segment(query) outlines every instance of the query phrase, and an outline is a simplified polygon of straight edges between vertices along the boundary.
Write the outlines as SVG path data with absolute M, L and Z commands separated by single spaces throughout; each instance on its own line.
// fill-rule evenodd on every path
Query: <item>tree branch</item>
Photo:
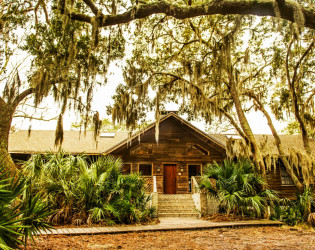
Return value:
M 299 60 L 294 68 L 294 73 L 292 79 L 292 81 L 293 87 L 297 76 L 297 72 L 302 62 L 305 58 L 307 55 L 311 50 L 314 45 L 314 41 L 312 41 L 305 52 L 303 54 Z
M 231 1 L 227 0 L 215 1 L 207 1 L 206 3 L 189 6 L 181 6 L 161 0 L 156 2 L 138 5 L 131 7 L 130 10 L 118 15 L 101 15 L 100 19 L 100 26 L 109 26 L 127 23 L 137 19 L 141 19 L 156 14 L 166 14 L 167 16 L 171 16 L 177 19 L 183 19 L 206 15 L 213 15 L 217 14 L 226 15 L 236 14 L 243 15 L 270 16 L 277 17 L 274 8 L 274 0 L 268 0 L 261 1 L 251 0 L 235 0 Z M 278 1 L 279 12 L 279 17 L 288 21 L 295 22 L 295 18 L 297 10 L 297 3 L 294 1 L 284 1 Z M 315 8 L 306 8 L 300 5 L 300 11 L 303 13 L 305 21 L 304 26 L 315 30 Z M 91 23 L 91 16 L 83 14 L 70 13 L 70 17 L 75 20 Z M 90 0 L 84 0 L 84 1 L 94 13 L 98 10 Z
M 30 88 L 26 90 L 21 93 L 17 96 L 15 98 L 13 102 L 13 107 L 16 108 L 21 101 L 29 95 L 35 92 L 35 89 L 34 88 Z
M 312 98 L 315 94 L 315 89 L 313 89 L 312 93 L 310 95 L 307 99 L 304 104 L 304 106 L 307 106 L 309 102 L 310 102 Z
M 270 60 L 270 62 L 264 65 L 260 68 L 258 69 L 254 75 L 249 75 L 251 76 L 246 77 L 239 82 L 239 85 L 241 85 L 248 80 L 254 78 L 258 76 L 262 70 L 271 64 L 272 63 Z
M 21 118 L 33 120 L 47 121 L 51 121 L 57 119 L 59 115 L 58 116 L 47 119 L 46 119 L 42 117 L 36 117 L 30 116 L 25 113 L 21 111 L 18 111 L 23 113 L 24 114 L 19 114 L 12 116 L 15 118 Z
M 284 150 L 282 144 L 281 140 L 274 126 L 271 118 L 269 114 L 264 107 L 263 103 L 261 103 L 257 95 L 255 95 L 252 90 L 251 92 L 250 90 L 243 93 L 254 100 L 253 101 L 257 108 L 263 113 L 267 120 L 270 129 L 272 133 L 278 150 L 279 156 L 281 159 L 288 173 L 292 179 L 297 188 L 301 191 L 303 191 L 303 186 L 302 184 L 294 172 L 292 167 L 288 161 Z
M 92 0 L 83 0 L 84 3 L 90 8 L 93 13 L 97 16 L 99 12 L 99 10 L 96 6 Z
M 210 99 L 212 99 L 215 95 L 210 96 L 212 97 L 208 97 L 200 87 L 196 84 L 192 83 L 189 81 L 181 77 L 171 73 L 159 72 L 155 72 L 154 75 L 162 75 L 171 76 L 179 80 L 181 80 L 189 84 L 197 89 L 202 97 L 212 105 L 215 105 L 214 101 Z M 217 106 L 218 110 L 227 118 L 242 137 L 247 141 L 247 137 L 246 136 L 238 125 L 233 118 L 226 110 L 219 106 Z M 151 75 L 150 79 L 152 77 Z

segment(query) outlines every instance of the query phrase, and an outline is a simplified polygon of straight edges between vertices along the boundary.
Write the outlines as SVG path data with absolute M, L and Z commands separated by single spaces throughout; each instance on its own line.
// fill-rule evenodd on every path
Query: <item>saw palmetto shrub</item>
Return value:
M 96 223 L 110 224 L 125 223 L 125 224 L 149 220 L 154 211 L 147 208 L 150 197 L 145 194 L 145 181 L 137 174 L 127 175 L 123 175 L 121 171 L 122 165 L 121 160 L 110 156 L 103 156 L 96 159 L 89 159 L 83 156 L 71 156 L 60 152 L 57 154 L 35 155 L 29 161 L 25 163 L 24 172 L 37 183 L 37 191 L 44 193 L 55 211 L 52 215 L 50 219 L 54 224 L 74 224 L 78 225 Z
M 206 191 L 217 198 L 219 202 L 219 207 L 220 211 L 229 214 L 258 217 L 263 217 L 267 211 L 269 205 L 272 207 L 278 200 L 277 194 L 273 191 L 265 188 L 267 184 L 265 180 L 259 174 L 255 173 L 254 168 L 251 162 L 247 160 L 240 160 L 236 162 L 230 160 L 226 160 L 221 163 L 215 163 L 207 166 L 204 171 L 204 175 L 200 184 L 200 188 Z
M 314 194 L 310 188 L 305 188 L 304 193 L 296 193 L 296 199 L 294 200 L 282 199 L 280 203 L 276 206 L 274 210 L 275 212 L 271 219 L 281 220 L 283 222 L 291 226 L 308 222 L 312 216 L 311 216 L 315 211 L 315 205 Z
M 49 205 L 42 196 L 33 194 L 31 191 L 33 187 L 32 183 L 28 182 L 23 176 L 17 173 L 13 174 L 0 165 L 0 249 L 8 249 L 17 248 L 18 246 L 27 245 L 29 239 L 34 242 L 34 235 L 42 230 L 48 229 L 52 227 L 47 222 L 47 218 L 51 213 Z

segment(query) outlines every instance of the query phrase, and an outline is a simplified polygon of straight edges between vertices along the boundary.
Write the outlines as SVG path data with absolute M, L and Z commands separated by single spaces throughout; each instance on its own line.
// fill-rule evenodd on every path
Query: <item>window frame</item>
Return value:
M 291 177 L 285 168 L 286 167 L 282 165 L 281 163 L 279 167 L 280 171 L 280 178 L 281 186 L 295 186 L 295 185 Z M 291 183 L 288 183 L 289 182 Z
M 128 175 L 132 173 L 132 165 L 134 164 L 127 162 L 122 164 L 122 169 L 121 167 L 122 171 L 121 173 L 124 175 Z M 128 173 L 124 173 L 123 170 L 123 166 L 126 165 L 130 165 L 130 172 Z
M 153 163 L 151 162 L 140 162 L 142 163 L 138 163 L 138 173 L 141 173 L 141 176 L 147 177 L 152 176 L 153 176 Z M 151 175 L 146 175 L 142 174 L 140 170 L 140 165 L 151 165 Z

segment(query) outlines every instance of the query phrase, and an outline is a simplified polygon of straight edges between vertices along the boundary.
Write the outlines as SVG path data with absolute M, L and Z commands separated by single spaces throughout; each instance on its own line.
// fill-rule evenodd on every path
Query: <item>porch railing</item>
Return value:
M 201 180 L 201 177 L 199 176 L 192 176 L 191 179 L 191 190 L 192 194 L 199 193 L 200 189 L 199 191 L 199 184 Z
M 145 191 L 146 193 L 150 193 L 154 192 L 154 186 L 153 177 L 156 177 L 154 176 L 142 176 L 142 177 L 145 181 Z

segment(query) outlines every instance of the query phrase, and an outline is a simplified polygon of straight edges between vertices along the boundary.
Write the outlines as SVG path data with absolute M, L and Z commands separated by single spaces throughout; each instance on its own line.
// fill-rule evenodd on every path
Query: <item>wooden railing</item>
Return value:
M 150 193 L 154 192 L 153 176 L 142 176 L 142 177 L 145 181 L 145 191 L 146 193 Z
M 199 187 L 199 182 L 201 181 L 201 177 L 199 176 L 192 176 L 191 179 L 191 190 L 192 194 L 198 193 L 200 192 Z

